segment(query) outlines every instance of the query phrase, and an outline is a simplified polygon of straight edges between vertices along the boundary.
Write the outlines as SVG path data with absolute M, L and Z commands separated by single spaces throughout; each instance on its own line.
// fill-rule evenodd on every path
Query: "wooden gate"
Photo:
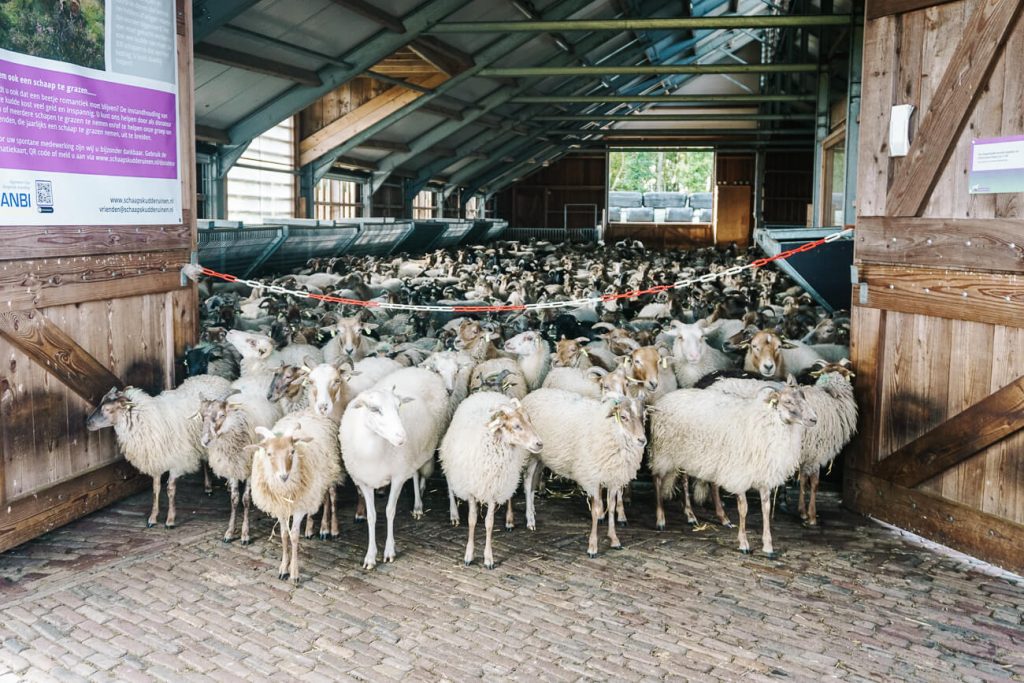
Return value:
M 1024 318 L 1024 194 L 969 194 L 968 179 L 972 139 L 1024 135 L 1024 4 L 1014 0 L 869 0 L 866 19 L 858 185 L 852 351 L 863 418 L 845 473 L 846 503 L 855 509 L 1015 571 L 1024 571 Z M 891 159 L 887 143 L 891 105 L 915 104 L 912 142 L 907 157 Z
M 175 360 L 196 340 L 196 288 L 181 286 L 179 270 L 194 248 L 194 134 L 191 1 L 177 0 L 177 31 L 183 224 L 160 226 L 109 226 L 0 228 L 0 519 L 0 552 L 148 486 L 148 482 L 120 457 L 111 430 L 86 432 L 83 422 L 94 405 L 111 386 L 131 384 L 156 392 L 175 383 Z

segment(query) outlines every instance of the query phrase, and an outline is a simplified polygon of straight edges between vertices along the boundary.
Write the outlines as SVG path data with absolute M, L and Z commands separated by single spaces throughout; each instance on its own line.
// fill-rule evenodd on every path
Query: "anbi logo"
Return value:
M 27 192 L 5 192 L 0 193 L 0 208 L 31 208 L 31 193 Z

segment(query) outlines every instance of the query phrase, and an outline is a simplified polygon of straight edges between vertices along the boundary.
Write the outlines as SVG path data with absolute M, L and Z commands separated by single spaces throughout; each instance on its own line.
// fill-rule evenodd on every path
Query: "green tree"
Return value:
M 669 150 L 665 151 L 612 151 L 609 156 L 609 186 L 612 191 L 634 191 L 638 192 L 661 191 L 685 192 L 689 193 L 709 191 L 713 177 L 714 153 L 710 151 L 687 151 Z

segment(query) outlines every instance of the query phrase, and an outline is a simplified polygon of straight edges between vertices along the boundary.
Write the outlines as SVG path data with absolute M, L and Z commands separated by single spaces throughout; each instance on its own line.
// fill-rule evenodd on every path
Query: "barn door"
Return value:
M 852 350 L 862 418 L 846 474 L 845 502 L 855 509 L 1019 572 L 1024 568 L 1024 334 L 1024 193 L 972 194 L 969 184 L 973 141 L 1024 135 L 1024 3 L 1004 0 L 868 0 L 866 19 L 857 206 Z M 910 152 L 902 158 L 889 157 L 888 132 L 892 105 L 914 104 Z
M 111 429 L 92 433 L 85 431 L 84 419 L 109 388 L 131 384 L 156 393 L 175 382 L 175 360 L 196 337 L 196 288 L 181 284 L 180 269 L 195 248 L 191 2 L 180 0 L 176 3 L 178 158 L 183 222 L 169 225 L 0 226 L 0 552 L 147 487 L 147 481 L 120 457 Z M 67 195 L 52 191 L 58 210 L 68 211 Z M 124 192 L 125 183 L 115 183 L 102 186 L 110 192 Z M 171 175 L 170 197 L 177 191 L 177 178 Z M 120 6 L 135 12 L 133 4 Z

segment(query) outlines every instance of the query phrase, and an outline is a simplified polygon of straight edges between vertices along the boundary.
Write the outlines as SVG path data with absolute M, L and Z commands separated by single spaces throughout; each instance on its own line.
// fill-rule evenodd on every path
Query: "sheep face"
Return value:
M 202 421 L 202 428 L 200 440 L 201 444 L 204 448 L 209 447 L 221 432 L 229 414 L 228 400 L 202 400 L 200 410 L 200 414 Z
M 463 320 L 459 327 L 456 337 L 454 341 L 454 346 L 456 350 L 470 350 L 497 339 L 501 337 L 497 333 L 486 329 L 477 321 L 467 320 Z
M 88 431 L 97 431 L 104 428 L 114 426 L 122 413 L 130 408 L 130 402 L 127 396 L 113 387 L 103 398 L 91 414 L 86 418 L 86 427 Z
M 407 397 L 401 397 L 392 390 L 365 390 L 347 409 L 361 411 L 361 416 L 368 428 L 394 447 L 400 447 L 404 445 L 407 437 L 406 431 L 400 416 L 401 405 L 415 399 Z
M 817 421 L 817 416 L 813 408 L 807 399 L 803 388 L 797 385 L 791 374 L 785 387 L 777 390 L 769 389 L 763 390 L 765 401 L 771 405 L 778 411 L 783 422 L 787 424 L 800 424 L 806 427 L 813 427 Z
M 506 341 L 503 348 L 506 352 L 515 354 L 521 356 L 527 356 L 537 352 L 545 342 L 539 333 L 531 330 L 519 334 Z
M 495 437 L 513 446 L 521 447 L 534 454 L 540 453 L 543 449 L 543 443 L 522 406 L 518 400 L 513 400 L 512 405 L 501 409 L 494 414 L 488 424 L 488 428 Z
M 455 352 L 441 352 L 433 355 L 424 362 L 421 366 L 438 374 L 442 379 L 448 392 L 451 393 L 455 390 L 455 385 L 459 372 L 464 366 Z
M 699 363 L 702 358 L 707 347 L 705 340 L 706 329 L 698 323 L 686 325 L 675 320 L 667 333 L 674 338 L 673 345 L 674 355 L 685 360 L 690 363 Z
M 640 346 L 638 342 L 634 339 L 629 331 L 621 328 L 613 328 L 606 333 L 599 336 L 606 342 L 610 351 L 616 355 L 624 355 L 629 354 Z
M 294 397 L 302 387 L 307 379 L 308 369 L 300 366 L 282 365 L 275 372 L 267 394 L 267 400 L 277 402 L 287 396 Z
M 270 356 L 275 349 L 275 344 L 269 336 L 261 334 L 236 330 L 230 330 L 226 335 L 226 341 L 236 349 L 243 358 L 250 359 L 264 359 Z
M 566 339 L 564 337 L 556 343 L 556 350 L 552 361 L 554 366 L 559 367 L 579 367 L 580 364 L 587 355 L 584 345 L 590 341 L 585 337 L 580 337 L 573 339 Z
M 659 383 L 659 372 L 662 367 L 667 367 L 667 359 L 662 356 L 657 346 L 647 346 L 636 349 L 625 359 L 624 364 L 630 380 L 639 384 L 646 390 L 652 392 L 656 391 Z
M 767 378 L 777 378 L 781 372 L 783 360 L 781 351 L 783 347 L 783 343 L 779 335 L 769 330 L 762 330 L 755 333 L 748 343 L 745 365 Z
M 618 428 L 616 433 L 626 447 L 644 448 L 647 442 L 645 427 L 645 412 L 640 400 L 633 398 L 607 401 L 608 409 L 607 418 L 615 420 Z
M 257 427 L 256 432 L 262 439 L 260 443 L 253 446 L 245 447 L 247 451 L 251 449 L 255 451 L 253 466 L 263 468 L 266 481 L 270 482 L 278 480 L 285 484 L 295 474 L 301 454 L 301 446 L 312 439 L 307 437 L 298 437 L 292 432 L 282 434 L 273 432 L 263 427 Z
M 362 338 L 363 334 L 375 329 L 378 325 L 370 323 L 365 323 L 357 317 L 341 318 L 335 326 L 342 350 L 351 357 L 362 343 Z
M 311 403 L 316 413 L 322 416 L 328 416 L 332 413 L 335 403 L 340 399 L 342 390 L 345 386 L 346 377 L 339 368 L 327 363 L 323 363 L 316 366 L 308 372 L 308 381 L 310 388 L 310 397 Z
M 621 366 L 612 372 L 607 372 L 599 368 L 590 368 L 589 373 L 598 383 L 600 388 L 602 399 L 620 399 L 629 396 L 629 380 L 625 368 Z

